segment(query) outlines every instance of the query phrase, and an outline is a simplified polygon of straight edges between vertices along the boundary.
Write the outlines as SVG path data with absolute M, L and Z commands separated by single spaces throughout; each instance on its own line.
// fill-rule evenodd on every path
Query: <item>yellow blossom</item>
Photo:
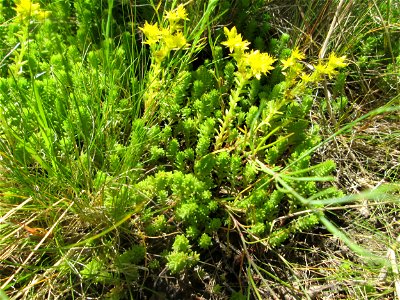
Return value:
M 171 22 L 173 23 L 177 22 L 181 20 L 187 20 L 187 14 L 185 9 L 183 5 L 181 3 L 176 9 L 171 11 L 167 11 L 165 17 L 167 19 Z
M 328 59 L 326 66 L 325 74 L 329 76 L 329 78 L 331 78 L 339 73 L 337 70 L 337 69 L 342 68 L 347 66 L 347 63 L 345 63 L 346 58 L 345 56 L 339 57 L 337 57 L 335 53 L 331 53 Z
M 292 51 L 291 56 L 292 57 L 297 60 L 301 60 L 305 58 L 305 57 L 304 53 L 300 52 L 298 48 L 297 47 Z
M 160 31 L 157 24 L 150 24 L 146 21 L 143 27 L 139 27 L 140 31 L 141 29 L 143 33 L 146 37 L 155 37 L 159 35 L 160 33 Z
M 337 69 L 347 66 L 347 63 L 345 63 L 346 58 L 345 56 L 339 57 L 337 57 L 335 53 L 331 53 L 329 57 L 327 62 L 323 65 L 320 61 L 316 67 L 315 65 L 315 73 L 314 77 L 317 76 L 317 77 L 321 75 L 326 75 L 330 78 L 334 77 L 333 76 L 338 74 L 338 70 Z
M 328 72 L 327 65 L 321 64 L 323 63 L 318 63 L 318 65 L 314 66 L 315 72 L 315 73 L 320 74 L 328 74 Z
M 33 3 L 29 0 L 21 0 L 16 3 L 15 11 L 18 13 L 16 14 L 22 18 L 27 18 L 35 14 L 39 9 L 40 11 L 40 4 L 36 3 L 35 4 Z
M 46 18 L 50 15 L 50 12 L 46 11 L 41 11 L 40 8 L 40 4 L 38 3 L 34 3 L 30 0 L 18 0 L 20 1 L 16 2 L 16 6 L 14 9 L 16 12 L 18 17 L 22 20 L 28 19 L 31 17 L 39 19 L 37 20 L 42 20 Z
M 247 49 L 248 49 L 249 42 L 245 40 L 243 42 L 241 34 L 237 34 L 237 30 L 234 26 L 230 31 L 228 28 L 224 27 L 224 31 L 226 36 L 227 36 L 227 41 L 220 43 L 223 45 L 227 46 L 232 54 L 233 51 L 238 52 L 243 52 Z
M 262 74 L 266 75 L 270 71 L 274 69 L 272 65 L 276 60 L 267 53 L 261 53 L 257 50 L 246 55 L 245 59 L 247 64 L 250 68 L 251 72 L 251 75 L 257 77 L 255 78 L 260 79 Z
M 149 44 L 151 46 L 158 42 L 160 38 L 161 32 L 157 24 L 150 24 L 146 21 L 143 27 L 139 27 L 139 28 L 143 33 L 146 37 L 147 39 L 145 43 Z
M 166 46 L 166 48 L 171 50 L 174 49 L 178 49 L 184 47 L 186 44 L 186 39 L 182 32 L 178 32 L 174 35 L 169 35 L 164 37 L 164 41 Z
M 183 5 L 181 4 L 177 7 L 176 12 L 176 14 L 180 19 L 187 20 L 187 14 L 185 9 Z
M 328 75 L 329 78 L 332 78 L 333 76 L 338 74 L 338 72 L 332 65 L 328 64 L 327 63 L 325 70 L 325 74 Z
M 160 28 L 160 35 L 162 39 L 171 35 L 171 31 L 170 28 Z
M 285 60 L 286 59 L 282 59 L 281 61 L 283 65 L 282 70 L 284 70 L 293 66 L 294 66 L 295 62 L 295 60 L 291 57 L 289 57 L 289 58 Z
M 328 59 L 328 65 L 332 67 L 333 68 L 342 68 L 347 66 L 349 64 L 345 63 L 346 58 L 345 56 L 337 57 L 335 53 L 331 53 Z
M 301 80 L 305 83 L 311 82 L 312 78 L 310 77 L 312 76 L 306 73 L 302 73 L 301 78 Z
M 41 21 L 45 20 L 46 19 L 50 16 L 51 12 L 49 11 L 44 11 L 42 10 L 38 12 L 37 15 L 37 19 Z
M 289 58 L 285 60 L 286 59 L 281 60 L 281 61 L 283 65 L 282 70 L 284 70 L 288 68 L 291 68 L 296 65 L 297 61 L 305 58 L 305 56 L 304 54 L 300 52 L 298 48 L 295 48 L 292 52 L 290 57 Z

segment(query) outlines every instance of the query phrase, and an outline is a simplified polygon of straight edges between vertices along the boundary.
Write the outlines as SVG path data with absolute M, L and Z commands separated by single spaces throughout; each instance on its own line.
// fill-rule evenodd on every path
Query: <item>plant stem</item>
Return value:
M 215 147 L 215 151 L 219 150 L 222 146 L 222 145 L 229 135 L 229 127 L 231 123 L 235 116 L 235 110 L 238 103 L 240 99 L 240 95 L 243 89 L 247 82 L 248 81 L 239 74 L 237 77 L 237 89 L 233 90 L 230 96 L 229 110 L 227 110 L 223 120 L 221 124 L 219 132 L 216 138 Z

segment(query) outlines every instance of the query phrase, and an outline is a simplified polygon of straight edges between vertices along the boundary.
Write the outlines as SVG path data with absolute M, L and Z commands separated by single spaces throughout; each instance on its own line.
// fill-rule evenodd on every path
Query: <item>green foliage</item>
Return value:
M 126 32 L 124 22 L 114 16 L 112 2 L 77 0 L 70 4 L 65 1 L 49 4 L 49 8 L 64 21 L 74 18 L 76 23 L 62 26 L 51 18 L 21 23 L 12 22 L 0 30 L 7 33 L 1 48 L 10 51 L 0 70 L 1 163 L 9 178 L 19 186 L 26 197 L 33 197 L 51 208 L 54 203 L 71 203 L 71 213 L 87 225 L 87 232 L 97 232 L 94 237 L 79 241 L 92 247 L 82 253 L 84 263 L 79 275 L 95 283 L 137 282 L 142 268 L 155 273 L 166 266 L 173 275 L 194 267 L 215 244 L 216 236 L 225 237 L 228 229 L 222 227 L 236 215 L 245 240 L 265 240 L 267 247 L 278 247 L 294 234 L 311 229 L 319 222 L 318 215 L 311 213 L 293 219 L 285 226 L 275 227 L 277 217 L 311 208 L 303 203 L 293 191 L 283 187 L 259 167 L 261 163 L 282 176 L 284 182 L 302 197 L 322 199 L 340 193 L 333 188 L 324 190 L 318 182 L 326 180 L 336 168 L 332 160 L 316 164 L 312 161 L 312 150 L 321 140 L 318 129 L 309 118 L 314 99 L 313 91 L 324 78 L 333 79 L 346 64 L 343 57 L 332 55 L 309 71 L 298 61 L 307 59 L 298 49 L 288 49 L 289 35 L 267 41 L 270 17 L 263 14 L 246 25 L 243 13 L 237 20 L 243 28 L 244 36 L 255 42 L 253 47 L 233 28 L 224 30 L 227 37 L 221 44 L 229 48 L 230 57 L 220 45 L 212 46 L 213 57 L 198 66 L 192 63 L 205 46 L 201 37 L 209 22 L 208 18 L 217 1 L 210 1 L 198 28 L 182 11 L 183 6 L 161 9 L 137 26 L 142 34 L 142 46 L 132 32 Z M 240 8 L 261 7 L 265 1 L 240 1 Z M 107 248 L 101 258 L 91 252 L 102 247 Z M 344 78 L 339 78 L 336 83 L 337 91 L 342 90 Z M 260 17 L 264 21 L 261 32 L 256 28 Z M 220 9 L 229 2 L 222 1 Z M 58 236 L 63 243 L 69 240 Z M 135 14 L 130 22 L 137 22 Z M 11 51 L 18 42 L 20 46 Z
M 205 249 L 209 248 L 212 244 L 212 240 L 210 236 L 205 233 L 203 233 L 200 238 L 199 241 L 199 247 L 203 249 Z
M 108 272 L 107 273 L 106 268 L 104 264 L 101 260 L 97 258 L 93 258 L 90 262 L 85 265 L 84 267 L 80 272 L 81 275 L 86 279 L 88 279 L 97 283 L 105 283 L 110 280 L 112 279 L 112 275 Z
M 142 261 L 144 260 L 146 253 L 146 247 L 144 246 L 138 245 L 134 245 L 132 248 L 126 251 L 117 257 L 116 262 L 117 265 L 123 266 L 129 264 L 138 264 Z
M 175 251 L 170 253 L 167 257 L 167 266 L 171 272 L 172 274 L 176 274 L 186 269 L 191 267 L 196 264 L 199 260 L 199 255 L 195 252 L 186 253 L 182 252 L 175 252 Z
M 190 247 L 189 240 L 183 235 L 176 236 L 172 247 L 173 251 L 168 254 L 166 258 L 167 258 L 167 265 L 172 274 L 178 273 L 194 265 L 199 259 L 199 255 L 195 252 L 190 250 L 191 246 Z
M 176 235 L 172 248 L 175 252 L 188 252 L 190 248 L 189 244 L 189 240 L 183 235 L 178 235 L 177 237 Z

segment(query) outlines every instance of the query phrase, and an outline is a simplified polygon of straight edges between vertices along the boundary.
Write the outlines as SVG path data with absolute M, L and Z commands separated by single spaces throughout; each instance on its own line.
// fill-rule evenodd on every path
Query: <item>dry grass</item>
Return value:
M 332 207 L 331 217 L 354 241 L 378 255 L 391 257 L 392 268 L 383 268 L 366 264 L 338 239 L 322 230 L 304 236 L 304 245 L 297 244 L 288 252 L 285 248 L 285 254 L 291 262 L 289 266 L 297 279 L 293 287 L 305 289 L 304 297 L 316 299 L 400 299 L 399 278 L 395 271 L 395 260 L 399 263 L 400 253 L 398 243 L 400 236 L 400 205 L 399 196 L 395 194 L 393 198 L 376 201 L 366 199 L 362 202 L 336 208 Z M 270 8 L 276 28 L 283 32 L 290 32 L 295 38 L 293 44 L 305 50 L 311 55 L 318 56 L 322 47 L 325 46 L 334 51 L 345 54 L 355 62 L 356 58 L 356 45 L 360 43 L 361 38 L 365 39 L 374 32 L 381 31 L 387 36 L 388 32 L 379 23 L 383 22 L 381 16 L 374 20 L 369 17 L 377 13 L 375 1 L 340 1 L 341 9 L 336 1 L 272 1 Z M 366 190 L 373 190 L 384 184 L 399 184 L 400 175 L 400 115 L 398 111 L 394 113 L 378 115 L 367 119 L 353 127 L 352 130 L 337 136 L 318 150 L 318 160 L 323 161 L 333 159 L 337 165 L 337 185 L 347 193 L 356 194 Z M 379 67 L 360 73 L 356 64 L 352 65 L 345 91 L 350 103 L 345 112 L 335 116 L 340 123 L 326 121 L 325 117 L 317 113 L 313 116 L 317 123 L 323 124 L 322 130 L 327 138 L 340 128 L 372 110 L 383 105 L 400 105 L 398 98 L 400 77 L 392 73 L 385 75 L 386 65 L 383 58 Z M 399 25 L 385 23 L 392 34 L 399 31 Z M 382 85 L 386 77 L 390 79 L 391 85 Z M 397 1 L 392 7 L 399 7 Z

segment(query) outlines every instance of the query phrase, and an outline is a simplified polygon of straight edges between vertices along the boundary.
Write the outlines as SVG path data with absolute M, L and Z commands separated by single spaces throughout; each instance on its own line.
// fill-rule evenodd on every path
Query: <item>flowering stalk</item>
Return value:
M 235 74 L 236 78 L 235 82 L 236 84 L 236 89 L 232 90 L 229 103 L 229 108 L 226 112 L 220 126 L 218 135 L 216 136 L 215 150 L 219 150 L 229 135 L 229 126 L 234 118 L 235 116 L 235 108 L 240 100 L 240 96 L 246 86 L 253 77 L 260 79 L 262 74 L 266 75 L 268 73 L 273 69 L 272 65 L 276 60 L 267 53 L 260 53 L 258 50 L 249 52 L 245 52 L 248 48 L 249 43 L 247 40 L 243 40 L 241 34 L 238 34 L 236 28 L 234 27 L 230 30 L 225 27 L 224 30 L 227 40 L 221 44 L 229 48 L 231 55 L 236 61 L 238 69 Z
M 17 76 L 23 73 L 23 65 L 27 62 L 24 58 L 26 53 L 28 49 L 29 37 L 29 28 L 30 22 L 35 21 L 42 21 L 49 17 L 50 12 L 41 10 L 40 4 L 34 3 L 30 0 L 21 0 L 16 3 L 16 7 L 14 9 L 16 12 L 16 21 L 21 27 L 19 31 L 16 34 L 19 40 L 20 48 L 14 60 L 14 64 L 9 68 L 14 76 Z
M 243 89 L 247 83 L 247 81 L 245 78 L 238 76 L 236 81 L 237 85 L 235 90 L 233 90 L 230 96 L 229 109 L 227 110 L 223 120 L 224 121 L 220 120 L 221 124 L 218 135 L 217 134 L 215 145 L 215 150 L 219 150 L 222 146 L 224 141 L 228 138 L 229 134 L 229 126 L 234 119 L 235 115 L 235 110 L 240 99 L 240 94 L 242 93 Z
M 326 65 L 319 68 L 318 67 L 319 76 L 323 77 L 322 78 L 322 82 L 324 90 L 326 101 L 326 105 L 328 112 L 330 120 L 335 126 L 337 122 L 335 118 L 334 117 L 333 110 L 331 104 L 331 100 L 329 95 L 327 81 L 326 77 L 327 75 L 330 79 L 338 73 L 336 69 L 344 67 L 348 65 L 345 62 L 345 56 L 339 57 L 336 56 L 335 53 L 331 53 L 328 59 L 328 61 Z M 317 70 L 317 67 L 321 66 L 321 64 L 319 64 L 316 68 Z
M 145 115 L 151 117 L 156 111 L 158 106 L 157 99 L 163 84 L 162 80 L 164 76 L 162 71 L 166 69 L 162 67 L 163 61 L 168 57 L 172 50 L 178 50 L 189 45 L 187 42 L 185 37 L 181 30 L 183 28 L 179 21 L 188 19 L 184 6 L 180 4 L 175 10 L 167 11 L 164 18 L 168 20 L 168 27 L 159 26 L 159 24 L 150 24 L 146 21 L 143 27 L 140 27 L 147 40 L 144 43 L 149 45 L 152 56 L 148 80 L 149 85 L 146 90 L 144 97 Z
M 327 77 L 331 79 L 339 73 L 338 69 L 346 67 L 347 65 L 345 56 L 338 57 L 335 53 L 331 53 L 328 58 L 327 62 L 319 61 L 317 65 L 313 67 L 313 73 L 309 75 L 302 72 L 303 69 L 301 65 L 298 63 L 291 64 L 289 74 L 293 74 L 293 82 L 296 83 L 291 90 L 290 100 L 297 97 L 303 93 L 309 83 L 318 84 L 316 83 L 322 82 L 326 99 L 326 105 L 330 119 L 333 124 L 336 124 L 336 121 L 333 115 L 333 112 L 330 101 L 327 83 Z M 282 61 L 284 64 L 284 69 L 287 65 L 287 61 L 304 58 L 303 54 L 299 55 L 298 51 L 296 48 L 288 60 Z M 301 80 L 298 80 L 299 76 Z M 289 75 L 285 76 L 288 78 Z
M 29 32 L 28 27 L 25 27 L 18 31 L 20 32 L 16 33 L 17 38 L 18 37 L 20 48 L 17 52 L 14 58 L 14 64 L 10 65 L 9 67 L 12 74 L 15 77 L 23 73 L 23 67 L 27 62 L 27 60 L 24 60 L 25 55 L 28 48 L 29 39 Z

